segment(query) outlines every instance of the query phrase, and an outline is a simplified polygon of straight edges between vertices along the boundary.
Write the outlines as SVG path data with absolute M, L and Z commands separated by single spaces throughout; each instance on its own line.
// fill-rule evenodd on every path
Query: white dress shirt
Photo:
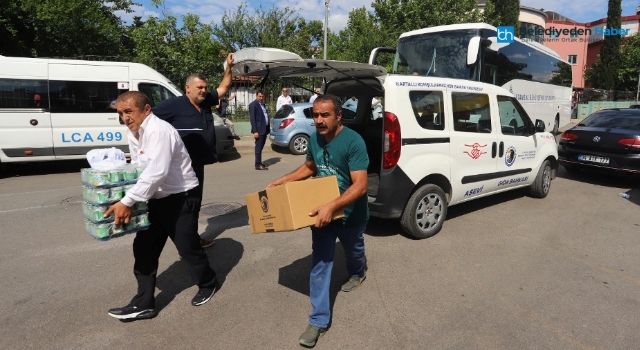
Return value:
M 374 97 L 372 100 L 372 110 L 373 108 L 372 115 L 372 119 L 375 120 L 381 117 L 382 117 L 382 105 L 379 100 Z
M 277 100 L 277 102 L 276 111 L 280 110 L 280 109 L 283 105 L 292 104 L 292 100 L 290 96 L 288 96 L 280 95 Z
M 152 198 L 163 198 L 173 194 L 184 192 L 196 187 L 199 183 L 191 165 L 191 160 L 183 143 L 176 129 L 167 122 L 150 113 L 139 127 L 139 140 L 132 131 L 128 129 L 128 139 L 131 158 L 131 163 L 137 165 L 145 167 L 137 182 L 126 194 L 121 202 L 129 207 L 140 201 L 146 201 Z

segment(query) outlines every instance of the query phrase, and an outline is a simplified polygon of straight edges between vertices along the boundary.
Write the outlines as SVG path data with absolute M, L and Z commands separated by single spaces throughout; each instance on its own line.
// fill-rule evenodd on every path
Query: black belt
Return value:
M 165 200 L 170 199 L 183 197 L 187 197 L 188 196 L 188 192 L 186 191 L 184 192 L 177 193 L 161 198 L 153 198 L 148 201 Z

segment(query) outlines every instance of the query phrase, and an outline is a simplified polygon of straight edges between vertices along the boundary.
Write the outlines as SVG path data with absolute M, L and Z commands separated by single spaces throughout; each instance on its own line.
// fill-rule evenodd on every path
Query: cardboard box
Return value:
M 261 191 L 245 195 L 250 224 L 252 233 L 258 233 L 284 231 L 290 231 L 313 225 L 316 221 L 316 217 L 311 217 L 307 214 L 316 207 L 329 203 L 340 196 L 337 180 L 337 176 L 329 176 L 291 182 Z M 345 216 L 341 209 L 333 215 L 334 220 Z

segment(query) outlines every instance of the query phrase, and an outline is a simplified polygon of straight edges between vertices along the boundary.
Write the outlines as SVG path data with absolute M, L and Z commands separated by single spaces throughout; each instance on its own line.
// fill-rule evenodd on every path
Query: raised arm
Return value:
M 219 86 L 216 90 L 217 90 L 218 96 L 224 96 L 229 90 L 231 84 L 232 78 L 231 69 L 233 65 L 234 61 L 232 52 L 227 57 L 225 70 L 223 78 Z

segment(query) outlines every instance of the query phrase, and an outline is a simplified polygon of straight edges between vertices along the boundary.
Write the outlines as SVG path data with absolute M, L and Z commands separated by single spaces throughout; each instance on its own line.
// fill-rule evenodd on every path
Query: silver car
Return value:
M 269 138 L 273 144 L 282 147 L 288 147 L 292 154 L 300 155 L 306 154 L 309 136 L 316 131 L 312 115 L 312 103 L 304 102 L 306 103 L 296 103 L 289 105 L 284 105 L 281 109 L 277 111 L 271 122 L 271 130 Z

